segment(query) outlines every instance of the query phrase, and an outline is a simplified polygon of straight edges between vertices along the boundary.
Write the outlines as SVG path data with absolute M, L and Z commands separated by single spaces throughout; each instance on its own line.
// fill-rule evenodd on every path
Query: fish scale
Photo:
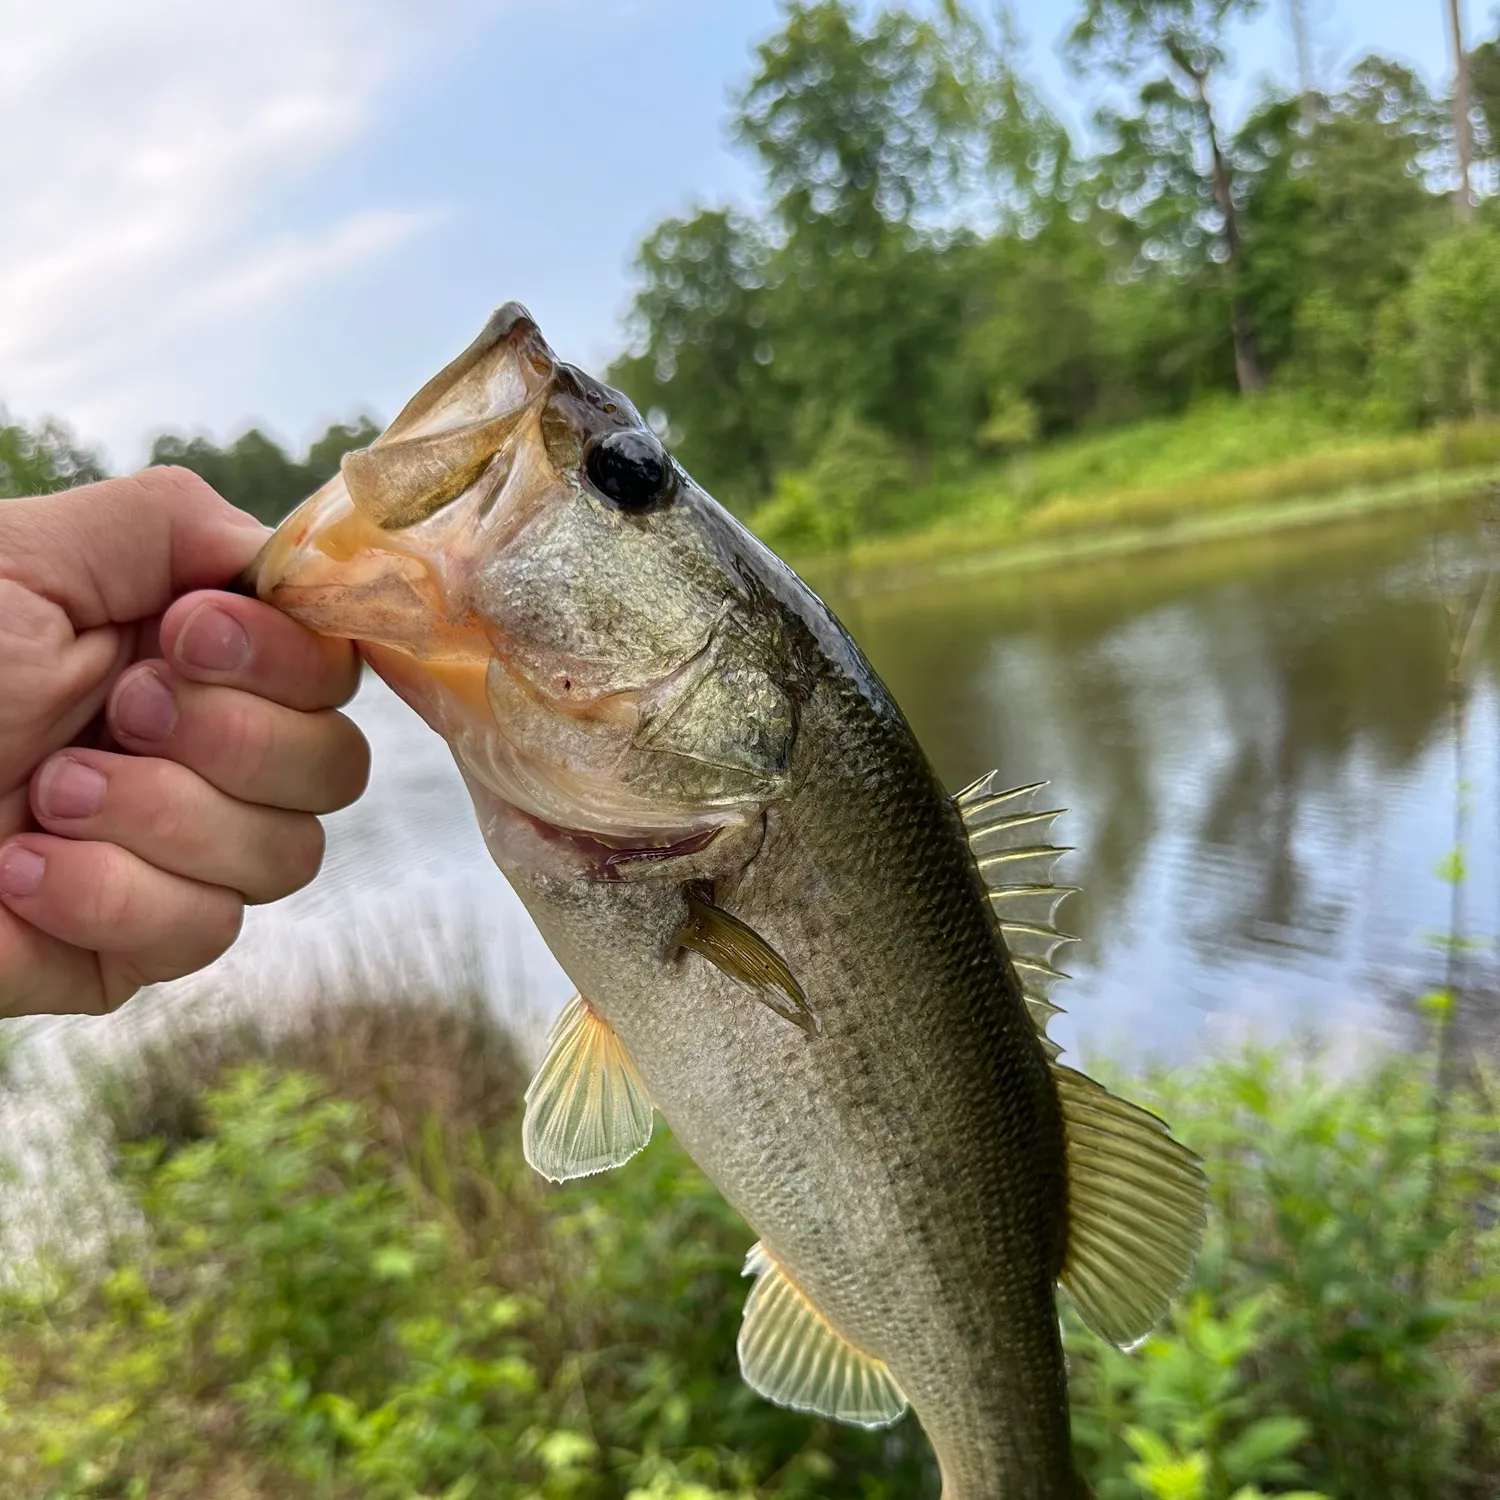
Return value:
M 522 1141 L 530 1162 L 555 1180 L 615 1168 L 644 1146 L 657 1113 L 758 1237 L 745 1262 L 752 1284 L 738 1346 L 743 1377 L 766 1398 L 842 1421 L 884 1426 L 911 1405 L 934 1446 L 947 1500 L 1077 1500 L 1087 1492 L 1073 1465 L 1055 1287 L 1061 1281 L 1090 1327 L 1123 1347 L 1145 1336 L 1188 1273 L 1201 1233 L 1206 1195 L 1199 1163 L 1156 1119 L 1062 1064 L 1046 1032 L 1058 970 L 1052 811 L 1034 806 L 1041 784 L 1006 791 L 988 776 L 950 799 L 888 692 L 826 606 L 673 463 L 626 398 L 556 360 L 524 310 L 509 303 L 369 448 L 282 525 L 252 570 L 255 591 L 314 628 L 359 640 L 369 662 L 454 750 L 489 848 L 577 988 L 527 1095 Z

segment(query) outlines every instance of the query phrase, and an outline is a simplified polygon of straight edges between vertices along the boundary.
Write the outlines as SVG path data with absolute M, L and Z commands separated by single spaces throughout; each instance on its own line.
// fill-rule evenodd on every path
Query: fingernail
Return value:
M 175 701 L 169 687 L 156 672 L 148 668 L 140 671 L 126 680 L 118 690 L 113 705 L 113 719 L 117 728 L 131 738 L 144 741 L 161 741 L 168 737 L 175 725 L 177 717 Z
M 107 785 L 105 777 L 96 769 L 66 756 L 59 756 L 48 764 L 40 776 L 37 787 L 38 811 L 45 817 L 61 819 L 78 819 L 90 817 L 98 811 L 104 798 Z
M 24 897 L 34 895 L 40 887 L 45 869 L 45 859 L 24 846 L 13 844 L 0 850 L 0 893 L 14 897 Z
M 213 672 L 229 672 L 243 667 L 251 655 L 251 642 L 248 633 L 239 622 L 216 606 L 204 604 L 193 612 L 183 627 L 176 649 L 177 658 L 186 665 Z

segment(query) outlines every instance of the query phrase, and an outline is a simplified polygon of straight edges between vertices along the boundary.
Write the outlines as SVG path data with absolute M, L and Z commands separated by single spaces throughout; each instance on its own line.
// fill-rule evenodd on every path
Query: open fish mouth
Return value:
M 796 710 L 735 610 L 746 605 L 743 580 L 720 565 L 705 537 L 705 499 L 679 470 L 626 398 L 556 359 L 525 310 L 507 303 L 468 349 L 422 388 L 371 447 L 345 455 L 340 472 L 282 523 L 251 569 L 253 592 L 316 631 L 356 640 L 369 665 L 450 745 L 482 816 L 536 857 L 597 879 L 621 881 L 704 851 L 724 832 L 749 827 L 784 785 Z

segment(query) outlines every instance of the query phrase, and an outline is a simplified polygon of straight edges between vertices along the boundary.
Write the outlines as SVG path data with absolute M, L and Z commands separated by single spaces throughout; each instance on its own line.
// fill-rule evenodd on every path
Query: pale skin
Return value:
M 349 642 L 321 637 L 258 601 L 218 591 L 252 560 L 269 532 L 184 469 L 156 469 L 47 497 L 0 500 L 0 1019 L 40 1013 L 105 1013 L 146 985 L 185 976 L 211 963 L 236 940 L 246 905 L 277 900 L 313 879 L 325 842 L 318 817 L 354 802 L 368 779 L 368 747 L 355 725 L 338 711 L 358 687 L 359 659 Z

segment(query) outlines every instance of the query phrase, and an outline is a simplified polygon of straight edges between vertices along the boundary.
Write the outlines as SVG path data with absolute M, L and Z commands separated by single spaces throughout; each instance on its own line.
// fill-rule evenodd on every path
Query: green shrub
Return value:
M 273 1049 L 325 1076 L 183 1047 L 171 1082 L 157 1081 L 144 1116 L 112 1103 L 119 1121 L 191 1126 L 122 1146 L 117 1174 L 142 1211 L 143 1232 L 121 1240 L 99 1275 L 63 1274 L 0 1299 L 0 1493 L 33 1496 L 204 1496 L 211 1500 L 385 1500 L 399 1496 L 552 1500 L 890 1500 L 937 1495 L 935 1469 L 914 1419 L 877 1434 L 814 1420 L 761 1401 L 738 1380 L 734 1353 L 750 1234 L 664 1132 L 626 1169 L 555 1190 L 520 1159 L 514 1094 L 494 1113 L 463 1077 L 472 1066 L 503 1093 L 514 1059 L 504 1035 L 480 1016 L 403 1015 L 397 996 L 389 1024 L 353 1010 Z M 1216 1208 L 1198 1274 L 1167 1324 L 1131 1356 L 1107 1349 L 1065 1314 L 1079 1463 L 1103 1500 L 1248 1500 L 1270 1494 L 1480 1500 L 1500 1487 L 1500 1351 L 1495 1098 L 1481 1085 L 1451 1099 L 1437 1212 L 1429 1218 L 1431 1070 L 1424 1059 L 1402 1059 L 1343 1080 L 1283 1054 L 1256 1052 L 1130 1088 L 1156 1103 L 1207 1160 Z

